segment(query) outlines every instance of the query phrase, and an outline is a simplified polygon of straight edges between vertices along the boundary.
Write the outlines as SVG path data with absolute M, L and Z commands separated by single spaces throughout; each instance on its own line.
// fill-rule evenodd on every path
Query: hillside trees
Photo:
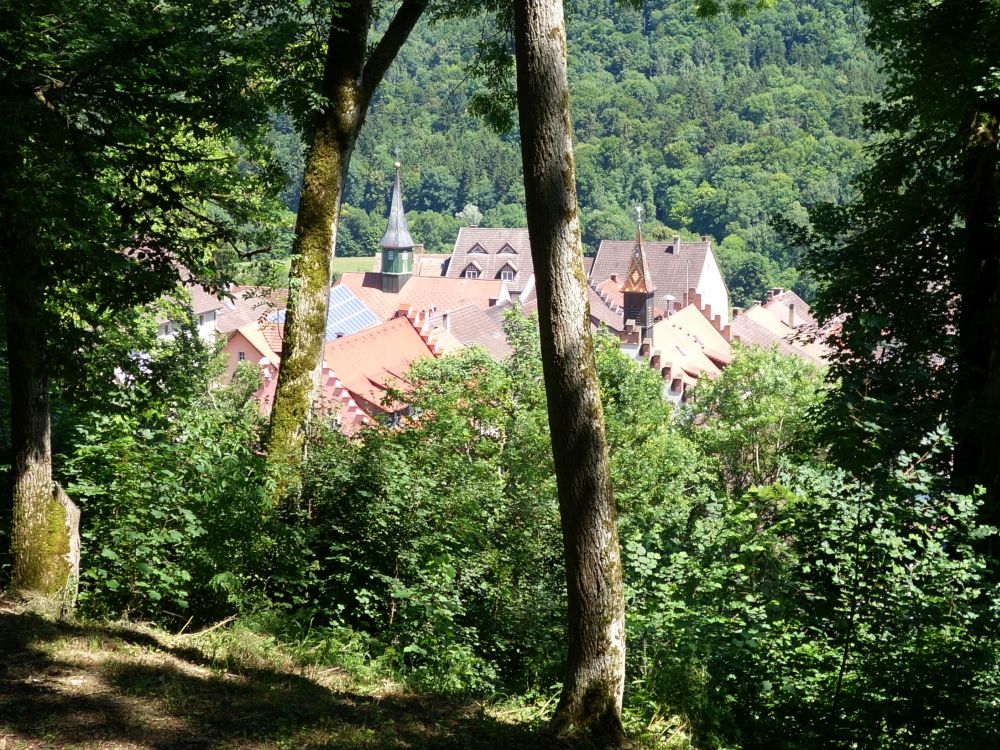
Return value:
M 587 288 L 583 267 L 570 118 L 565 27 L 561 0 L 527 0 L 515 4 L 515 46 L 518 111 L 525 182 L 525 200 L 537 286 L 541 351 L 566 566 L 569 648 L 562 694 L 552 722 L 557 733 L 578 729 L 613 745 L 625 745 L 621 714 L 625 675 L 625 615 L 615 502 L 611 486 L 603 415 L 589 323 Z
M 213 253 L 224 244 L 240 247 L 256 239 L 245 228 L 267 214 L 268 200 L 278 187 L 263 158 L 264 79 L 271 50 L 285 46 L 279 37 L 296 29 L 295 18 L 267 2 L 150 3 L 144 0 L 81 3 L 52 0 L 33 4 L 5 2 L 0 7 L 0 57 L 2 64 L 0 99 L 11 120 L 0 138 L 0 171 L 5 177 L 0 199 L 0 253 L 8 335 L 13 457 L 13 585 L 20 591 L 56 596 L 66 585 L 65 544 L 52 489 L 49 384 L 53 372 L 72 374 L 73 355 L 101 333 L 102 323 L 119 310 L 153 298 L 177 283 L 176 263 L 183 264 L 193 277 L 204 280 L 214 273 Z
M 309 142 L 295 228 L 288 306 L 283 338 L 282 357 L 267 443 L 269 465 L 278 472 L 301 462 L 305 426 L 318 382 L 334 253 L 342 196 L 353 151 L 374 92 L 425 8 L 425 0 L 403 0 L 379 41 L 370 48 L 367 41 L 377 10 L 370 0 L 351 0 L 332 9 L 322 76 L 315 91 L 322 104 L 307 116 L 306 137 Z
M 823 285 L 816 309 L 825 317 L 844 316 L 832 373 L 843 384 L 827 416 L 830 429 L 841 434 L 836 442 L 853 461 L 869 465 L 908 446 L 944 420 L 955 438 L 954 462 L 950 472 L 956 489 L 968 493 L 977 484 L 985 488 L 984 522 L 996 525 L 1000 518 L 1000 235 L 1000 78 L 996 66 L 1000 35 L 1000 6 L 985 0 L 891 3 L 871 0 L 869 41 L 884 56 L 888 77 L 886 100 L 872 111 L 868 125 L 885 137 L 871 148 L 875 163 L 861 176 L 859 198 L 842 212 L 829 208 L 813 213 L 817 230 L 811 263 Z

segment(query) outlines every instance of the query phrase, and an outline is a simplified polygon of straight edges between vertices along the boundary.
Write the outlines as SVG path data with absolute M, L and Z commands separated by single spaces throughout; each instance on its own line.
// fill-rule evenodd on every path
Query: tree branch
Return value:
M 388 28 L 374 48 L 365 64 L 362 74 L 362 89 L 366 103 L 369 102 L 377 87 L 422 14 L 426 6 L 426 0 L 404 0 L 392 20 Z

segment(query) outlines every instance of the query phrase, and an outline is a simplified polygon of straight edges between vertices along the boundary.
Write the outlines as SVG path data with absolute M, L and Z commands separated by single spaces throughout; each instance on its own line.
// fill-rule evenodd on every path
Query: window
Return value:
M 387 250 L 387 260 L 391 262 L 392 261 L 394 261 L 395 257 L 395 251 L 391 250 Z
M 238 361 L 245 361 L 246 359 L 246 354 L 244 351 L 240 351 L 239 353 L 238 351 Z
M 462 274 L 464 278 L 472 279 L 476 279 L 480 278 L 481 271 L 479 267 L 474 264 L 469 264 L 464 270 Z
M 468 251 L 469 254 L 486 254 L 487 252 L 486 250 L 480 243 L 476 242 Z
M 500 254 L 512 254 L 516 255 L 517 251 L 508 243 L 505 243 L 498 252 Z
M 504 265 L 500 270 L 499 274 L 499 278 L 504 281 L 513 281 L 515 277 L 516 273 L 512 267 L 508 265 Z

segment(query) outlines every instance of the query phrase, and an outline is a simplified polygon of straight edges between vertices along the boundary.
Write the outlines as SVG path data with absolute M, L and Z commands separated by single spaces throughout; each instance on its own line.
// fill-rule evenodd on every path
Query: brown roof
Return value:
M 690 243 L 643 242 L 643 254 L 657 291 L 656 305 L 662 306 L 663 295 L 671 294 L 680 302 L 689 289 L 698 287 L 710 245 L 708 241 Z M 623 281 L 629 272 L 636 241 L 621 241 L 603 240 L 600 245 L 590 273 L 591 284 L 598 285 L 616 275 Z
M 808 326 L 814 328 L 818 327 L 817 322 L 811 314 L 811 307 L 793 291 L 776 288 L 769 291 L 763 307 L 771 312 L 782 321 L 793 327 Z
M 244 326 L 264 320 L 276 310 L 278 305 L 276 293 L 272 290 L 261 287 L 232 285 L 220 292 L 206 292 L 201 286 L 189 286 L 185 287 L 191 296 L 191 311 L 197 316 L 215 310 L 215 329 L 221 333 L 230 333 Z
M 762 307 L 758 302 L 731 320 L 732 339 L 744 344 L 768 347 L 776 345 L 782 354 L 799 357 L 818 365 L 824 364 L 824 350 L 820 344 L 806 342 L 797 338 L 798 332 L 779 319 L 774 313 Z
M 588 290 L 591 323 L 596 326 L 605 325 L 612 331 L 619 332 L 624 329 L 624 315 L 621 305 L 611 306 L 615 303 L 589 285 Z
M 471 264 L 479 269 L 482 279 L 499 279 L 501 270 L 508 265 L 514 272 L 513 280 L 507 282 L 510 293 L 517 295 L 523 291 L 533 273 L 530 241 L 527 228 L 498 228 L 462 227 L 459 231 L 452 254 L 447 266 L 446 274 L 448 278 L 460 278 Z
M 452 311 L 440 311 L 431 317 L 429 321 L 432 326 L 443 328 L 459 341 L 466 346 L 478 345 L 485 349 L 493 359 L 498 361 L 506 358 L 512 354 L 513 350 L 507 342 L 502 326 L 503 314 L 511 306 L 507 304 L 483 310 L 471 304 Z
M 383 321 L 393 317 L 401 307 L 408 306 L 416 309 L 433 310 L 457 309 L 471 303 L 483 309 L 510 298 L 504 282 L 498 280 L 439 277 L 411 277 L 397 294 L 382 292 L 380 273 L 349 272 L 342 275 L 338 283 L 346 286 L 370 309 Z

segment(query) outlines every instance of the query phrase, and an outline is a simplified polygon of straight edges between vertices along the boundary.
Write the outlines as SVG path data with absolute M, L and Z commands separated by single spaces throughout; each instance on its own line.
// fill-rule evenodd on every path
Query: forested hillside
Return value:
M 627 238 L 634 230 L 634 206 L 640 202 L 654 222 L 645 228 L 650 237 L 669 236 L 675 231 L 714 236 L 737 304 L 773 283 L 796 284 L 795 258 L 768 223 L 776 216 L 804 217 L 804 209 L 822 201 L 841 202 L 861 159 L 863 105 L 879 93 L 880 79 L 875 58 L 860 39 L 866 22 L 860 9 L 845 0 L 816 0 L 806 3 L 779 0 L 774 7 L 743 19 L 700 19 L 684 0 L 652 0 L 636 11 L 604 0 L 576 0 L 567 7 L 578 183 L 586 251 L 593 252 L 602 238 Z M 377 94 L 352 164 L 337 255 L 374 254 L 383 229 L 391 166 L 397 155 L 403 161 L 407 208 L 414 237 L 431 251 L 450 251 L 460 220 L 453 216 L 471 202 L 483 213 L 483 225 L 524 225 L 517 133 L 498 135 L 467 111 L 472 94 L 484 86 L 466 71 L 481 37 L 496 32 L 479 22 L 456 20 L 418 27 Z

